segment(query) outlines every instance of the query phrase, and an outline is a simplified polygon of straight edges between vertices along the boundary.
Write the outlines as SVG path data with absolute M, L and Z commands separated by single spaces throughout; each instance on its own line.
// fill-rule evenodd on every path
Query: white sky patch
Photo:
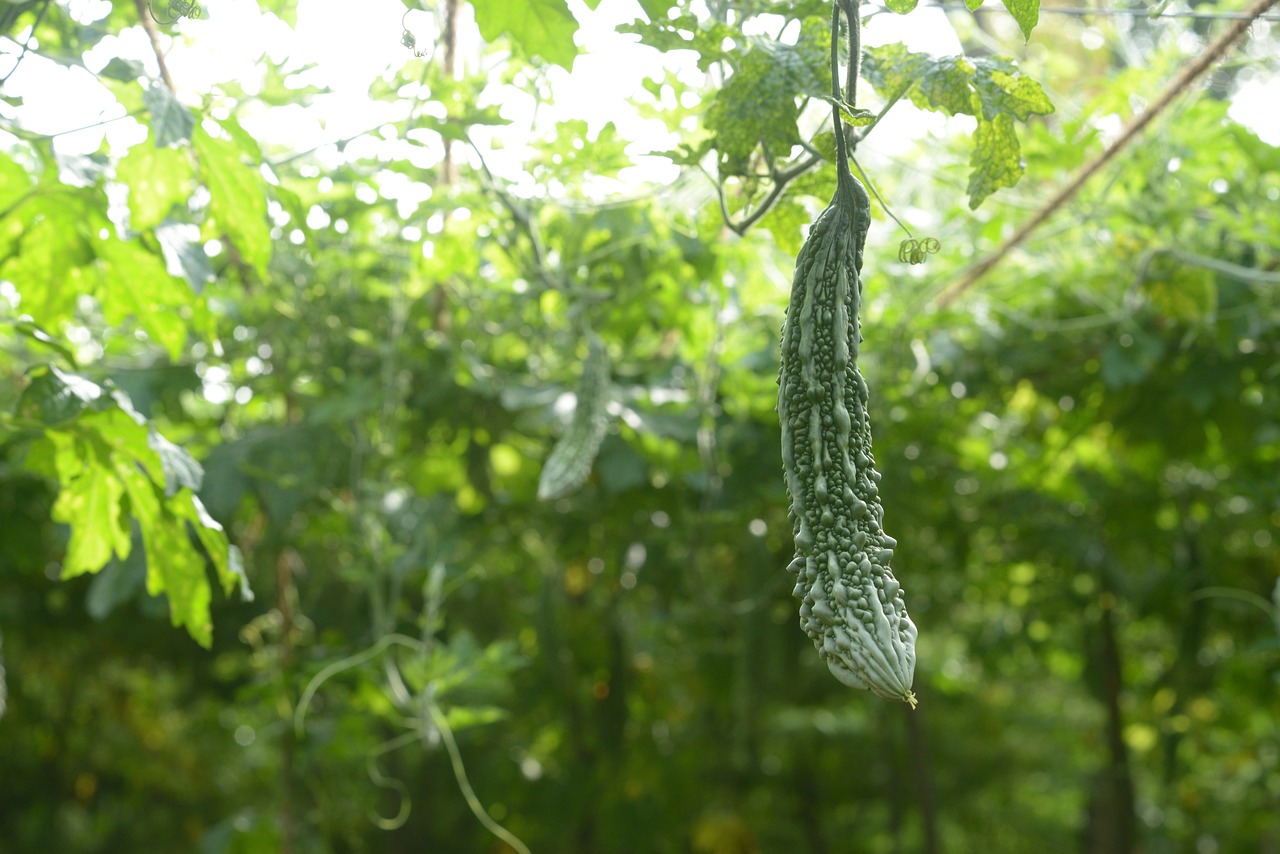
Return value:
M 1231 104 L 1228 110 L 1228 117 L 1253 131 L 1267 144 L 1273 146 L 1280 146 L 1280 110 L 1276 109 L 1280 82 L 1275 77 L 1267 78 L 1260 76 L 1254 76 L 1233 95 Z

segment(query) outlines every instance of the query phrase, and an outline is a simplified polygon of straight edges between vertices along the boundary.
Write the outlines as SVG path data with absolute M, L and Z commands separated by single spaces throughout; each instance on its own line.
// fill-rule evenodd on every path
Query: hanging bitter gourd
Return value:
M 868 412 L 868 388 L 858 368 L 863 251 L 870 220 L 870 198 L 850 170 L 838 109 L 834 110 L 837 148 L 837 187 L 833 200 L 815 222 L 799 254 L 782 335 L 778 406 L 782 432 L 782 453 L 795 540 L 795 556 L 787 569 L 796 575 L 795 594 L 801 600 L 800 623 L 835 676 L 844 684 L 915 705 L 912 687 L 917 629 L 907 614 L 901 589 L 889 566 L 897 542 L 883 532 L 878 472 L 874 468 Z M 835 103 L 840 104 L 836 33 L 838 19 L 833 19 L 832 72 Z
M 576 405 L 570 424 L 553 449 L 542 469 L 538 490 L 538 499 L 547 500 L 562 497 L 583 485 L 589 477 L 593 463 L 608 427 L 608 408 L 611 384 L 611 372 L 607 349 L 601 339 L 593 333 L 588 333 L 588 352 L 576 390 Z

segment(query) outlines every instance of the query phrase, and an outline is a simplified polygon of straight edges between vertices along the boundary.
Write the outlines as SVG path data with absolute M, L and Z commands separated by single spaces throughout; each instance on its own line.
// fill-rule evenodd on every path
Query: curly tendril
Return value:
M 898 256 L 901 262 L 913 264 L 920 264 L 925 262 L 927 256 L 935 254 L 940 251 L 941 245 L 939 240 L 930 237 L 919 239 L 912 238 L 901 241 Z
M 416 36 L 408 29 L 407 18 L 411 10 L 407 10 L 402 17 L 402 29 L 401 44 L 406 48 L 413 52 L 415 57 L 424 58 L 429 56 L 432 50 L 428 49 L 419 49 Z
M 169 0 L 164 11 L 165 18 L 157 15 L 154 0 L 148 0 L 148 10 L 155 21 L 160 24 L 166 26 L 174 24 L 181 18 L 185 17 L 198 20 L 202 15 L 203 11 L 199 4 L 193 0 Z

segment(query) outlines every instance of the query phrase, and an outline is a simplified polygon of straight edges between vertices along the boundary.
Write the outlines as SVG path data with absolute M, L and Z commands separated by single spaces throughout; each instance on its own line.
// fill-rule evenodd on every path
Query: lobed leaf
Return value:
M 970 159 L 972 169 L 968 185 L 969 208 L 976 209 L 986 197 L 998 189 L 1015 185 L 1023 173 L 1024 168 L 1016 135 L 1013 128 L 1013 120 L 1008 114 L 1000 113 L 991 122 L 980 118 L 974 134 L 974 149 Z
M 164 220 L 175 205 L 186 205 L 191 196 L 194 175 L 188 153 L 179 148 L 161 148 L 145 145 L 135 145 L 117 165 L 117 178 L 129 188 L 130 225 L 136 232 L 152 229 Z
M 1032 116 L 1052 113 L 1054 108 L 1039 83 L 1022 75 L 1011 60 L 998 57 L 937 57 L 909 52 L 902 44 L 867 49 L 863 75 L 888 99 L 908 89 L 916 107 L 952 114 L 974 115 L 978 120 L 971 160 L 972 170 L 968 190 L 970 207 L 975 208 L 996 189 L 1015 185 L 1023 173 L 1020 146 L 1012 125 L 1013 119 L 1028 121 Z
M 753 41 L 736 72 L 715 95 L 708 109 L 705 124 L 714 137 L 714 146 L 722 157 L 722 172 L 740 175 L 748 173 L 747 160 L 760 144 L 777 157 L 786 157 L 801 140 L 797 124 L 799 113 L 797 97 L 804 95 L 829 98 L 830 79 L 827 64 L 827 48 L 823 46 L 821 27 L 815 20 L 802 25 L 800 36 L 794 46 L 764 39 Z
M 205 571 L 207 554 L 220 584 L 228 594 L 238 587 L 245 600 L 252 598 L 237 549 L 228 542 L 220 525 L 209 516 L 192 490 L 199 485 L 201 468 L 188 453 L 161 436 L 136 412 L 122 393 L 48 365 L 37 369 L 18 404 L 21 415 L 46 422 L 45 441 L 52 450 L 51 474 L 59 481 L 59 493 L 52 512 L 53 520 L 70 526 L 70 534 L 62 565 L 63 578 L 98 572 L 114 560 L 128 560 L 133 546 L 132 522 L 137 522 L 145 552 L 147 589 L 151 595 L 166 594 L 174 626 L 182 626 L 204 647 L 211 645 L 210 586 Z
M 472 0 L 477 24 L 483 37 L 491 43 L 504 36 L 509 37 L 520 53 L 532 57 L 539 57 L 569 70 L 578 51 L 573 38 L 579 25 L 564 0 L 522 0 L 518 3 L 507 0 Z
M 198 155 L 202 175 L 210 194 L 209 211 L 221 231 L 232 241 L 242 258 L 264 277 L 272 252 L 272 238 L 268 219 L 265 183 L 255 169 L 241 162 L 241 149 L 231 140 L 216 139 L 200 127 L 192 139 Z
M 192 113 L 179 102 L 166 85 L 155 83 L 143 91 L 142 101 L 151 116 L 151 127 L 155 135 L 155 147 L 165 147 L 179 145 L 190 140 L 195 123 Z

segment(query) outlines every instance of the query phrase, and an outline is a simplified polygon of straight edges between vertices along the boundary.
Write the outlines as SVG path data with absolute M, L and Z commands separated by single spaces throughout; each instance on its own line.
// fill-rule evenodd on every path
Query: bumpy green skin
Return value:
M 589 477 L 593 463 L 608 427 L 607 409 L 611 382 L 610 365 L 606 346 L 595 334 L 589 334 L 588 356 L 582 367 L 583 372 L 576 390 L 576 406 L 569 426 L 548 457 L 540 477 L 538 496 L 542 501 L 561 497 L 579 488 Z
M 884 533 L 867 409 L 868 389 L 857 367 L 860 336 L 861 268 L 869 217 L 869 196 L 846 168 L 841 174 L 835 198 L 816 221 L 799 255 L 782 337 L 778 408 L 782 425 L 783 457 L 797 552 L 787 569 L 797 575 L 794 593 L 802 602 L 799 621 L 834 674 L 844 684 L 915 705 L 912 688 L 917 630 L 907 614 L 899 585 L 889 568 L 896 541 Z

